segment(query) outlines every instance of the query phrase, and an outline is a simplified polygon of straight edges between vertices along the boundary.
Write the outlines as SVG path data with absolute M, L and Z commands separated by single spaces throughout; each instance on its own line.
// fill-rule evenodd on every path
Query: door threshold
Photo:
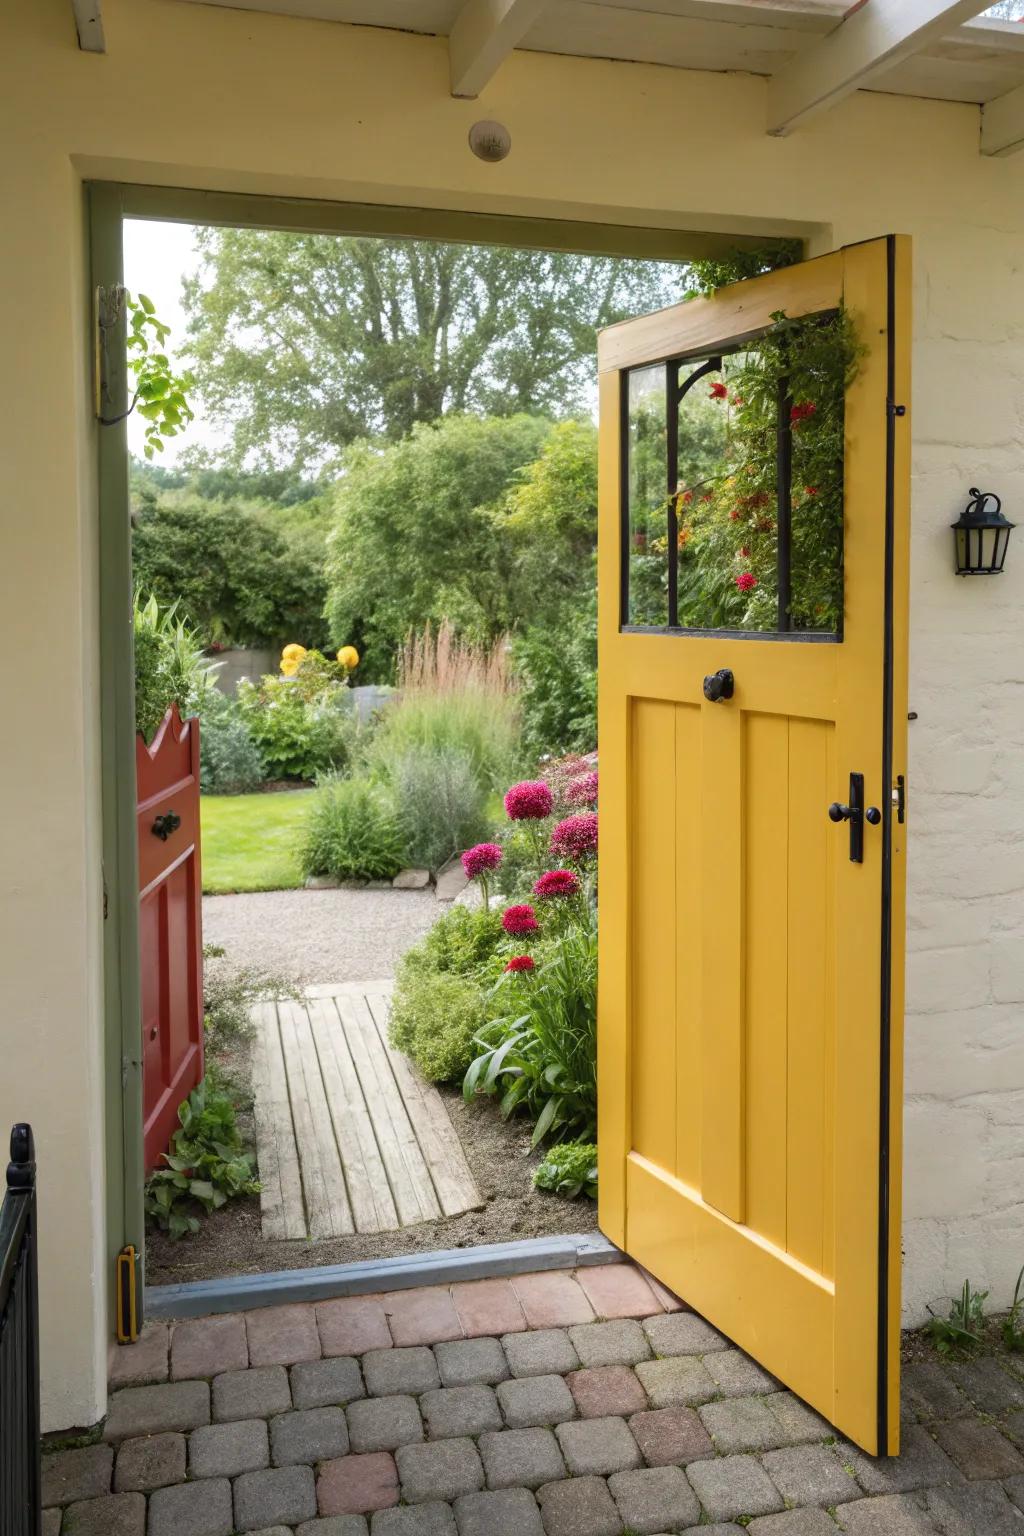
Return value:
M 144 1315 L 148 1318 L 185 1318 L 429 1285 L 448 1284 L 538 1271 L 565 1270 L 617 1262 L 625 1257 L 600 1231 L 586 1234 L 562 1235 L 396 1256 L 388 1259 L 224 1277 L 173 1285 L 146 1286 Z

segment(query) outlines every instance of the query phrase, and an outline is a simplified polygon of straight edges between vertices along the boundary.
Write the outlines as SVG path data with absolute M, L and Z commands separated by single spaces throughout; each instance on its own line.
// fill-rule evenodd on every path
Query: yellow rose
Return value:
M 306 648 L 298 644 L 293 643 L 284 647 L 282 654 L 282 660 L 299 662 L 306 654 Z
M 337 653 L 337 660 L 339 664 L 351 670 L 358 666 L 359 662 L 359 654 L 355 647 L 350 644 L 341 648 Z
M 280 671 L 286 677 L 292 677 L 297 673 L 300 663 L 298 659 L 282 659 L 280 665 Z

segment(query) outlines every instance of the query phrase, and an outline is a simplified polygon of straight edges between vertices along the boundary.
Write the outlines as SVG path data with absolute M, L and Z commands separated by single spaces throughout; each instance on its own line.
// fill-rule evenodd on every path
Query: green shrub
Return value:
M 533 1145 L 550 1135 L 594 1140 L 597 1114 L 596 1065 L 597 914 L 587 907 L 585 916 L 540 949 L 536 971 L 503 974 L 491 1000 L 503 1011 L 479 1032 L 478 1043 L 484 1048 L 471 1065 L 464 1080 L 464 1095 L 469 1100 L 476 1093 L 502 1094 L 501 1109 L 505 1117 L 522 1106 L 534 1120 Z
M 176 603 L 163 608 L 153 595 L 145 599 L 136 591 L 133 610 L 136 730 L 150 743 L 170 704 L 177 703 L 183 719 L 195 714 L 212 688 L 215 667 L 204 659 L 201 645 L 192 630 L 178 617 Z
M 306 876 L 331 876 L 337 879 L 390 879 L 403 867 L 405 848 L 401 827 L 387 788 L 364 779 L 333 779 L 323 783 L 315 795 L 299 850 L 300 864 Z
M 210 1042 L 216 1048 L 247 1037 L 252 1033 L 250 1010 L 254 1003 L 267 998 L 298 998 L 299 994 L 291 978 L 250 966 L 236 967 L 223 963 L 225 952 L 219 945 L 203 945 L 203 992 L 204 1026 Z
M 395 990 L 389 1032 L 392 1045 L 410 1056 L 427 1081 L 445 1081 L 457 1079 L 464 1075 L 476 1052 L 474 1037 L 486 1019 L 486 991 L 472 976 L 406 969 L 402 972 Z
M 592 584 L 586 598 L 552 625 L 531 627 L 513 641 L 513 659 L 521 684 L 524 747 L 533 759 L 546 754 L 591 750 L 596 742 L 597 650 L 596 588 Z
M 244 1151 L 236 1120 L 235 1105 L 226 1094 L 211 1091 L 204 1080 L 179 1108 L 180 1128 L 174 1132 L 170 1152 L 163 1155 L 167 1167 L 156 1170 L 145 1185 L 145 1213 L 152 1222 L 175 1238 L 199 1231 L 199 1211 L 209 1214 L 223 1205 L 230 1199 L 258 1193 L 261 1185 L 254 1179 L 253 1158 Z
M 590 1143 L 564 1143 L 551 1148 L 533 1175 L 534 1186 L 539 1189 L 559 1194 L 568 1199 L 574 1199 L 581 1193 L 596 1200 L 598 1176 L 596 1144 Z
M 401 963 L 401 974 L 414 971 L 466 975 L 476 975 L 488 969 L 505 937 L 499 912 L 453 904 L 435 923 L 421 942 L 406 953 Z
M 455 749 L 422 749 L 402 755 L 390 765 L 390 777 L 406 840 L 409 865 L 439 870 L 453 854 L 481 840 L 490 829 L 486 812 L 487 790 L 475 776 L 471 762 L 465 754 Z
M 243 794 L 257 789 L 266 777 L 265 765 L 246 722 L 235 704 L 216 691 L 212 691 L 202 708 L 200 739 L 200 768 L 201 788 L 204 794 Z
M 243 680 L 237 691 L 238 708 L 271 777 L 312 780 L 325 773 L 343 770 L 350 764 L 359 729 L 351 693 L 338 667 L 316 652 L 308 652 L 293 677 L 264 676 L 259 686 Z

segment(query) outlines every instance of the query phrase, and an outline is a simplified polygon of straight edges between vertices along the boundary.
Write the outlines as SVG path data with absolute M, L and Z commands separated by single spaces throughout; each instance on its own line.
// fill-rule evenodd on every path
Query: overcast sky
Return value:
M 194 229 L 191 225 L 143 220 L 126 220 L 124 227 L 124 262 L 125 284 L 134 296 L 143 291 L 154 302 L 157 316 L 172 328 L 167 349 L 172 359 L 184 342 L 185 316 L 181 301 L 182 278 L 197 271 L 199 263 L 194 248 Z M 159 462 L 170 466 L 187 447 L 201 446 L 213 449 L 226 444 L 226 435 L 204 424 L 197 400 L 192 399 L 196 418 L 182 435 L 167 442 L 163 454 L 155 456 Z M 132 453 L 142 458 L 144 437 L 142 419 L 134 415 L 128 418 L 128 445 Z

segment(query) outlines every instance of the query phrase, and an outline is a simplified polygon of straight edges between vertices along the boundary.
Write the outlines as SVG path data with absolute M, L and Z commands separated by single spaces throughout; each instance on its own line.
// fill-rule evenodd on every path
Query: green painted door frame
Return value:
M 112 1297 L 116 1256 L 130 1243 L 138 1253 L 137 1287 L 140 1327 L 142 1318 L 144 1262 L 141 1006 L 139 966 L 131 542 L 127 433 L 125 420 L 99 428 L 100 624 L 103 849 L 106 911 L 104 960 L 105 980 L 107 1220 Z M 612 256 L 681 261 L 717 256 L 739 249 L 755 249 L 779 237 L 798 238 L 822 233 L 820 228 L 780 221 L 756 235 L 612 224 L 370 204 L 337 204 L 266 196 L 95 182 L 87 185 L 92 291 L 123 283 L 123 220 L 133 218 L 304 232 L 494 244 Z M 128 406 L 128 392 L 122 327 L 109 351 L 109 397 L 104 415 L 119 416 Z

